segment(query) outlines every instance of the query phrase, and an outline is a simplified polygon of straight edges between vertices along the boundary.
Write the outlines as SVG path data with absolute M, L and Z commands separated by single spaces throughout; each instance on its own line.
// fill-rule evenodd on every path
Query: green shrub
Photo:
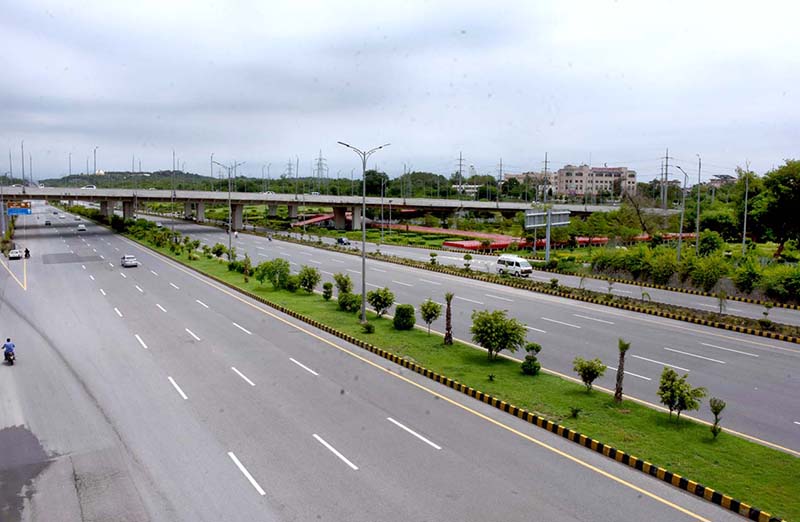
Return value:
M 383 315 L 394 303 L 395 295 L 387 288 L 382 288 L 367 292 L 367 301 L 375 310 L 379 317 Z
M 415 324 L 415 311 L 413 305 L 407 304 L 401 304 L 396 306 L 393 322 L 394 328 L 398 330 L 409 330 L 413 328 Z
M 709 256 L 698 259 L 691 273 L 692 284 L 697 287 L 701 288 L 708 293 L 714 288 L 720 279 L 726 274 L 728 265 L 721 255 L 709 255 Z
M 607 367 L 602 363 L 600 359 L 596 358 L 592 360 L 585 360 L 580 357 L 576 357 L 573 361 L 573 369 L 580 377 L 586 387 L 587 391 L 591 391 L 593 381 L 598 377 L 603 375 Z
M 669 250 L 671 251 L 662 251 L 653 256 L 650 261 L 650 273 L 652 281 L 656 284 L 665 285 L 669 282 L 672 276 L 676 271 L 677 267 L 676 252 Z
M 333 276 L 338 295 L 351 293 L 353 289 L 353 285 L 352 280 L 349 275 L 341 273 L 337 273 Z
M 699 256 L 707 256 L 720 250 L 724 245 L 724 241 L 721 235 L 717 232 L 706 229 L 701 232 L 699 242 Z
M 752 292 L 760 283 L 762 277 L 760 268 L 752 258 L 747 258 L 741 262 L 733 274 L 732 279 L 737 289 L 742 292 L 748 294 Z
M 300 280 L 298 275 L 290 275 L 286 281 L 285 289 L 291 292 L 296 292 L 300 287 Z
M 525 345 L 525 349 L 527 353 L 521 365 L 522 372 L 527 375 L 537 375 L 541 369 L 541 365 L 537 358 L 537 354 L 541 351 L 542 347 L 536 343 L 530 342 Z
M 226 252 L 227 254 L 227 249 L 224 245 L 220 243 L 216 243 L 211 249 L 211 253 L 216 257 L 218 258 L 222 257 Z
M 341 310 L 348 312 L 354 313 L 360 311 L 361 302 L 361 298 L 360 294 L 356 295 L 348 292 L 344 293 L 339 293 L 337 299 L 338 305 Z
M 322 295 L 324 300 L 328 301 L 332 298 L 333 290 L 333 284 L 330 282 L 325 282 L 323 285 L 323 290 Z
M 373 323 L 367 322 L 362 325 L 362 332 L 367 334 L 371 334 L 375 332 L 375 327 Z
M 764 272 L 761 286 L 767 296 L 778 301 L 785 302 L 791 300 L 800 300 L 800 267 L 794 267 L 783 265 L 774 265 Z

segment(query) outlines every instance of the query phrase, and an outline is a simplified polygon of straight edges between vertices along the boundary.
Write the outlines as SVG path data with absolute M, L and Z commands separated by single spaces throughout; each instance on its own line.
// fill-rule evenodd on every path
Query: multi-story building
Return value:
M 623 192 L 634 194 L 636 190 L 636 172 L 625 167 L 591 167 L 585 164 L 579 166 L 567 165 L 555 172 L 551 181 L 556 194 L 570 196 L 597 195 L 608 193 L 618 196 Z

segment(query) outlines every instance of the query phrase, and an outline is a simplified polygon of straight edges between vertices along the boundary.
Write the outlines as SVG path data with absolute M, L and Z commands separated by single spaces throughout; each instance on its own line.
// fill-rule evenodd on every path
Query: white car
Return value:
M 65 219 L 65 215 L 64 214 L 60 214 L 59 217 L 59 219 Z
M 81 221 L 81 218 L 79 216 L 75 216 L 74 219 L 76 221 Z
M 527 277 L 533 272 L 532 267 L 528 261 L 521 257 L 513 255 L 506 255 L 504 254 L 499 257 L 496 263 L 496 269 L 498 274 L 509 274 L 515 276 Z
M 120 263 L 122 267 L 138 267 L 139 263 L 135 256 L 131 255 L 123 255 L 121 259 Z
M 87 230 L 85 225 L 83 224 L 79 224 L 77 227 L 77 232 L 84 232 Z
M 156 228 L 163 228 L 163 224 L 160 222 L 156 222 L 155 224 Z
M 8 254 L 8 258 L 9 260 L 14 259 L 20 259 L 22 258 L 22 254 L 20 250 L 16 249 L 11 249 Z
M 91 190 L 96 189 L 96 186 L 94 185 L 87 185 L 80 188 L 83 190 Z

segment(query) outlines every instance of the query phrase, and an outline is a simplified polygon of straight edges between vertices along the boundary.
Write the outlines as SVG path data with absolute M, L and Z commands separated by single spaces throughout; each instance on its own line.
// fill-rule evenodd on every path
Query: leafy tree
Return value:
M 321 275 L 318 269 L 303 265 L 298 274 L 298 278 L 299 286 L 309 293 L 312 293 L 321 280 Z
M 693 388 L 686 380 L 688 376 L 685 374 L 681 377 L 672 369 L 665 367 L 662 373 L 659 386 L 658 395 L 662 403 L 669 409 L 670 416 L 674 410 L 677 414 L 678 421 L 682 411 L 689 410 L 697 410 L 699 407 L 699 400 L 707 395 L 704 387 Z
M 285 289 L 293 293 L 297 291 L 300 287 L 300 281 L 298 275 L 291 274 L 286 281 L 285 285 Z
M 430 334 L 431 323 L 440 317 L 442 309 L 441 305 L 433 301 L 429 298 L 420 305 L 420 314 L 423 320 L 426 324 L 428 328 L 428 334 Z
M 616 378 L 616 382 L 614 398 L 617 403 L 622 402 L 623 394 L 623 387 L 624 369 L 626 352 L 630 349 L 631 343 L 619 338 L 618 341 L 619 359 Z
M 454 297 L 454 294 L 450 292 L 445 293 L 446 308 L 445 319 L 446 323 L 445 328 L 444 345 L 453 345 L 452 322 L 452 301 Z
M 606 370 L 606 366 L 602 363 L 600 359 L 596 358 L 592 360 L 585 360 L 580 357 L 576 357 L 573 361 L 573 370 L 580 376 L 582 381 L 586 387 L 587 391 L 591 391 L 593 382 L 598 377 L 602 376 Z
M 471 331 L 473 341 L 485 349 L 490 360 L 495 359 L 498 353 L 503 350 L 514 352 L 525 344 L 526 331 L 524 325 L 515 319 L 507 317 L 507 312 L 503 310 L 487 311 L 474 310 L 472 314 L 472 322 Z
M 713 397 L 709 399 L 709 405 L 713 415 L 714 415 L 714 422 L 710 429 L 712 433 L 714 439 L 716 439 L 722 429 L 719 425 L 721 419 L 720 415 L 726 406 L 726 404 L 723 400 Z
M 349 275 L 341 273 L 336 273 L 333 277 L 337 290 L 337 294 L 342 294 L 351 293 L 353 289 L 353 284 L 351 279 Z
M 522 372 L 527 375 L 537 375 L 541 369 L 541 365 L 536 357 L 543 347 L 537 343 L 529 342 L 525 344 L 525 349 L 527 353 L 521 365 Z
M 468 253 L 463 256 L 464 261 L 464 265 L 467 270 L 470 268 L 471 262 L 473 258 L 474 257 L 470 254 Z
M 322 295 L 324 300 L 328 301 L 332 298 L 333 290 L 333 284 L 330 282 L 327 282 L 323 283 L 323 291 Z
M 764 191 L 753 199 L 750 214 L 754 220 L 769 230 L 771 235 L 778 244 L 774 257 L 780 257 L 787 241 L 791 239 L 800 239 L 800 222 L 797 218 L 797 210 L 800 206 L 800 160 L 787 160 L 785 164 L 777 169 L 767 173 L 763 180 Z
M 396 306 L 393 322 L 394 328 L 398 330 L 409 330 L 413 328 L 415 324 L 415 311 L 413 305 L 407 304 L 401 304 Z
M 258 265 L 255 272 L 256 279 L 263 284 L 264 280 L 268 280 L 275 289 L 282 289 L 286 288 L 289 278 L 291 274 L 289 262 L 282 258 L 277 258 L 272 260 L 266 261 Z
M 432 252 L 428 255 L 430 255 L 430 264 L 432 265 L 436 265 L 437 263 L 437 253 L 433 252 Z
M 722 276 L 726 274 L 729 266 L 722 256 L 718 254 L 696 259 L 693 263 L 693 267 L 691 270 L 691 276 L 692 284 L 703 289 L 704 291 L 709 292 L 716 286 Z M 690 260 L 695 258 L 686 258 Z
M 375 310 L 379 318 L 394 304 L 395 295 L 387 288 L 382 288 L 367 292 L 367 301 Z
M 752 258 L 748 257 L 747 259 L 743 260 L 733 274 L 732 279 L 737 289 L 742 292 L 747 294 L 751 293 L 756 286 L 760 283 L 762 277 L 760 268 Z

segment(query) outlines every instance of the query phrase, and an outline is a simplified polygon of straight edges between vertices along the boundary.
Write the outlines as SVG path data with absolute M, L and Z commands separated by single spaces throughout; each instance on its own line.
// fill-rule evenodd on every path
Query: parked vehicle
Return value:
M 532 273 L 533 269 L 529 262 L 525 259 L 521 257 L 513 255 L 502 255 L 497 259 L 496 266 L 496 271 L 500 274 L 509 274 L 515 276 L 526 277 Z

